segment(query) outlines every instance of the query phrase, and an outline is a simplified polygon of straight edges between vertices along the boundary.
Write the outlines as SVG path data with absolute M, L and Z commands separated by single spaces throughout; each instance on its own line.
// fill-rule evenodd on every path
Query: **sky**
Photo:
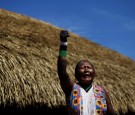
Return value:
M 51 24 L 57 27 L 66 29 L 74 33 L 100 45 L 115 51 L 121 54 L 130 58 L 135 61 L 135 0 L 1 0 L 0 3 L 0 8 L 11 11 L 16 13 L 21 14 L 35 18 Z

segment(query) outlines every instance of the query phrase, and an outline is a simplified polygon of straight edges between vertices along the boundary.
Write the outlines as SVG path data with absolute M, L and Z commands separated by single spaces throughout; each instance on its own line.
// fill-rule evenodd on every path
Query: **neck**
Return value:
M 92 86 L 92 83 L 88 85 L 81 85 L 80 83 L 80 85 L 86 92 L 90 90 Z
M 90 85 L 86 88 L 85 89 L 86 91 L 90 91 L 89 90 L 92 86 L 92 84 Z

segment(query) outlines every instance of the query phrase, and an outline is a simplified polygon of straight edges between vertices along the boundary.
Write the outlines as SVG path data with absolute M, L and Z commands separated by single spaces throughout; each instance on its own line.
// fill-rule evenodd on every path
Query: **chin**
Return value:
M 94 81 L 90 79 L 91 80 L 85 80 L 84 78 L 83 82 L 84 84 L 88 84 L 87 85 L 92 83 Z

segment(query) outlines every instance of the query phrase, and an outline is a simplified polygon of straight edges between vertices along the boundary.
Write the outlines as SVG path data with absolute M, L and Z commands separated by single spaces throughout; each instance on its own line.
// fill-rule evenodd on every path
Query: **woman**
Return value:
M 93 84 L 93 80 L 95 76 L 95 70 L 93 65 L 87 60 L 82 60 L 77 63 L 75 70 L 75 75 L 76 81 L 74 82 L 72 82 L 66 70 L 67 64 L 66 55 L 67 57 L 67 47 L 68 43 L 67 39 L 69 36 L 69 35 L 68 31 L 64 30 L 63 29 L 60 33 L 60 46 L 58 60 L 57 65 L 58 71 L 58 75 L 60 80 L 60 84 L 63 91 L 65 93 L 67 110 L 68 110 L 68 114 L 75 115 L 113 115 L 115 114 L 110 100 L 108 94 L 105 90 L 105 89 L 100 86 L 97 86 Z

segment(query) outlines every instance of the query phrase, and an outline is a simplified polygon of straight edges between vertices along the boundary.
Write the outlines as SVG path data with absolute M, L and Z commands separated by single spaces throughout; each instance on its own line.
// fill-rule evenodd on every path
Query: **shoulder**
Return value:
M 72 87 L 70 91 L 68 89 L 68 93 L 66 93 L 66 98 L 69 99 L 67 98 L 72 97 L 73 94 L 80 94 L 78 93 L 80 89 L 80 85 L 76 84 L 78 83 L 73 82 L 72 85 Z
M 100 91 L 104 93 L 106 98 L 108 95 L 108 93 L 106 89 L 101 85 L 93 84 L 93 87 L 94 91 Z
M 101 91 L 106 91 L 104 87 L 100 85 L 94 84 L 93 83 L 93 88 L 96 89 L 103 90 Z
M 101 85 L 95 85 L 96 89 L 100 90 L 104 95 L 106 99 L 106 102 L 107 100 L 110 104 L 110 99 L 108 91 Z

